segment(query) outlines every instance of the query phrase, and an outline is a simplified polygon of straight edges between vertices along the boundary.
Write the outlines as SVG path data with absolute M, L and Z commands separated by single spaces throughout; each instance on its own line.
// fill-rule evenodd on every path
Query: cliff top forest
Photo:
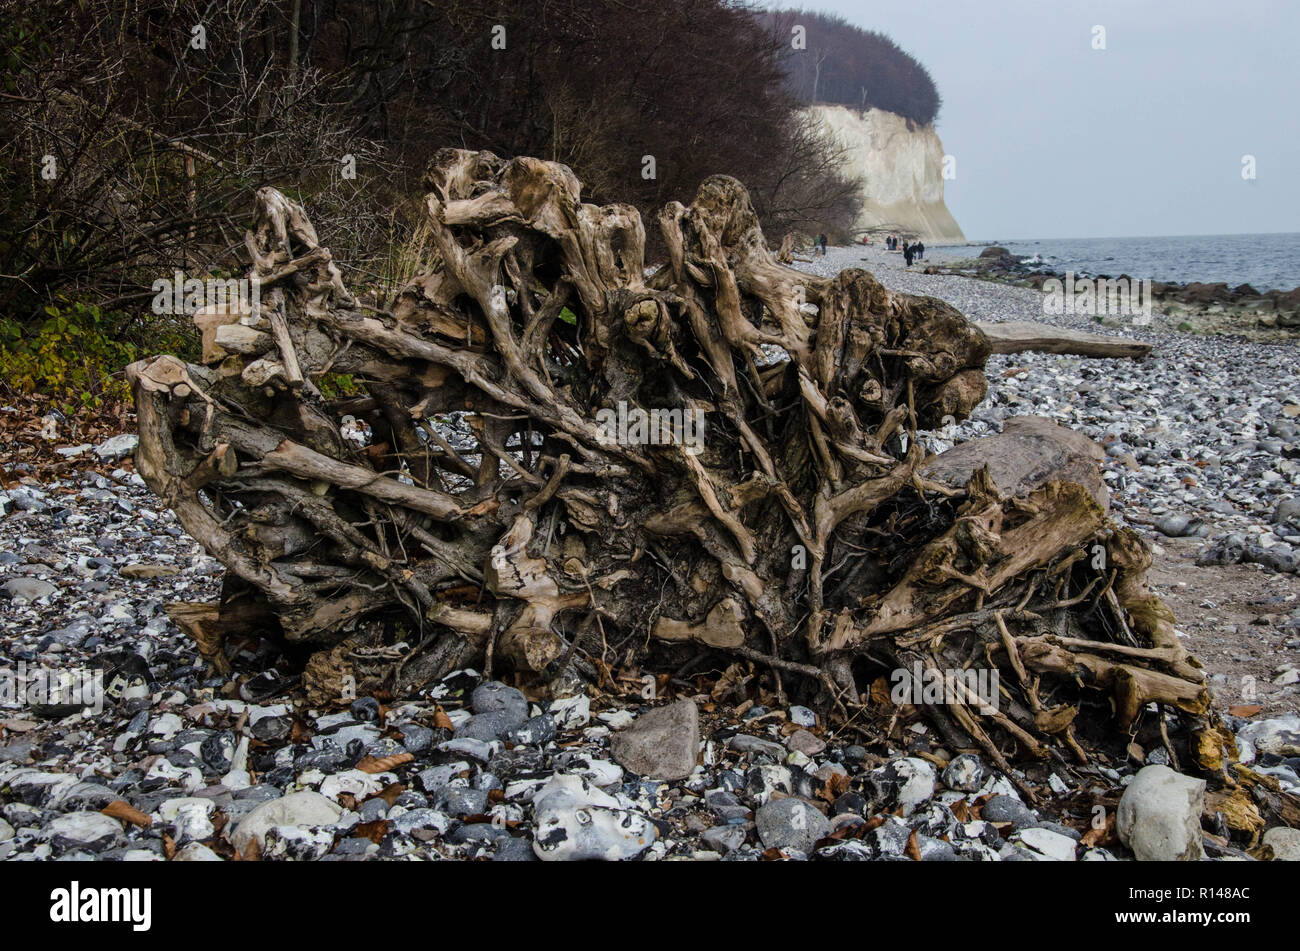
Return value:
M 765 13 L 761 19 L 774 35 L 787 38 L 783 61 L 789 91 L 802 102 L 839 104 L 862 109 L 873 107 L 893 112 L 921 125 L 933 124 L 943 100 L 926 68 L 885 35 L 854 26 L 841 17 L 808 11 L 782 10 Z M 795 51 L 787 41 L 795 24 L 805 28 L 806 50 Z

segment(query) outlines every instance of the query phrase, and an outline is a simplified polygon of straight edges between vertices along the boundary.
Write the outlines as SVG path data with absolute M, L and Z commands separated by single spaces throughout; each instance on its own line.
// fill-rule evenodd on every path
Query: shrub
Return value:
M 67 402 L 69 408 L 94 407 L 128 398 L 129 390 L 123 370 L 142 352 L 174 351 L 182 356 L 193 356 L 196 336 L 171 319 L 145 322 L 121 311 L 103 311 L 97 304 L 61 299 L 44 307 L 40 322 L 19 322 L 12 319 L 0 319 L 0 380 L 20 393 L 41 392 Z

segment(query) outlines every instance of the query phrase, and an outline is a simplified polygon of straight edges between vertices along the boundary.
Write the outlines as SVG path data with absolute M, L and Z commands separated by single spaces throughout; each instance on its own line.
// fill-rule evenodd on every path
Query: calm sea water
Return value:
M 1290 290 L 1300 285 L 1300 233 L 1260 234 L 1134 238 L 1052 239 L 997 242 L 1019 256 L 1041 255 L 1046 266 L 1055 271 L 1071 270 L 1078 274 L 1118 276 L 1122 274 L 1166 282 L 1224 282 L 1233 287 L 1246 282 L 1260 292 L 1272 289 Z

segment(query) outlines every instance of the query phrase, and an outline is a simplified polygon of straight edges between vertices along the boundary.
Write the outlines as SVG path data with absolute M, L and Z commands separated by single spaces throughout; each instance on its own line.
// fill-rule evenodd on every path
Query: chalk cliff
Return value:
M 839 105 L 816 105 L 808 108 L 848 150 L 849 171 L 862 181 L 863 208 L 858 228 L 890 227 L 918 235 L 926 243 L 965 242 L 965 236 L 944 203 L 943 161 L 945 152 L 933 126 L 918 126 L 896 114 L 872 108 L 864 114 L 855 109 Z

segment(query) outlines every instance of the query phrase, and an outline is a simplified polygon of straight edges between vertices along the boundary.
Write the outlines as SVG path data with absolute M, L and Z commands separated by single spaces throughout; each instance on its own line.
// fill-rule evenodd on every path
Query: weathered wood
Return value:
M 975 324 L 988 339 L 993 354 L 1010 354 L 1028 351 L 1076 355 L 1101 358 L 1143 358 L 1153 350 L 1154 344 L 1121 337 L 1096 334 L 1026 321 L 1010 321 L 997 323 L 976 320 Z
M 215 666 L 228 609 L 264 611 L 266 636 L 315 649 L 302 678 L 311 703 L 329 703 L 341 677 L 398 695 L 461 665 L 506 672 L 541 689 L 563 675 L 606 679 L 617 665 L 673 670 L 701 651 L 783 672 L 802 683 L 774 685 L 864 729 L 862 665 L 957 671 L 979 664 L 1005 669 L 1006 707 L 961 685 L 938 721 L 949 735 L 1002 761 L 1009 743 L 1031 758 L 1082 753 L 1071 724 L 1084 707 L 1115 711 L 1112 734 L 1119 751 L 1150 701 L 1181 710 L 1195 728 L 1207 726 L 1204 675 L 1178 642 L 1168 610 L 1144 584 L 1149 557 L 1140 539 L 1109 522 L 1093 444 L 1044 420 L 1011 421 L 1003 433 L 927 460 L 922 433 L 966 417 L 985 395 L 989 352 L 1010 346 L 1130 346 L 1112 339 L 998 325 L 985 334 L 944 301 L 889 292 L 867 272 L 850 268 L 830 280 L 788 269 L 769 248 L 744 187 L 723 175 L 705 180 L 690 206 L 671 202 L 657 218 L 669 261 L 647 278 L 644 224 L 630 206 L 584 204 L 573 172 L 553 162 L 444 149 L 426 174 L 430 258 L 390 313 L 358 305 L 301 207 L 273 189 L 261 188 L 247 246 L 263 297 L 248 326 L 205 315 L 205 367 L 162 356 L 130 366 L 141 434 L 137 468 L 195 538 L 227 567 L 230 594 L 218 615 L 192 610 L 179 615 Z M 363 393 L 331 402 L 315 384 L 328 374 L 347 373 Z

